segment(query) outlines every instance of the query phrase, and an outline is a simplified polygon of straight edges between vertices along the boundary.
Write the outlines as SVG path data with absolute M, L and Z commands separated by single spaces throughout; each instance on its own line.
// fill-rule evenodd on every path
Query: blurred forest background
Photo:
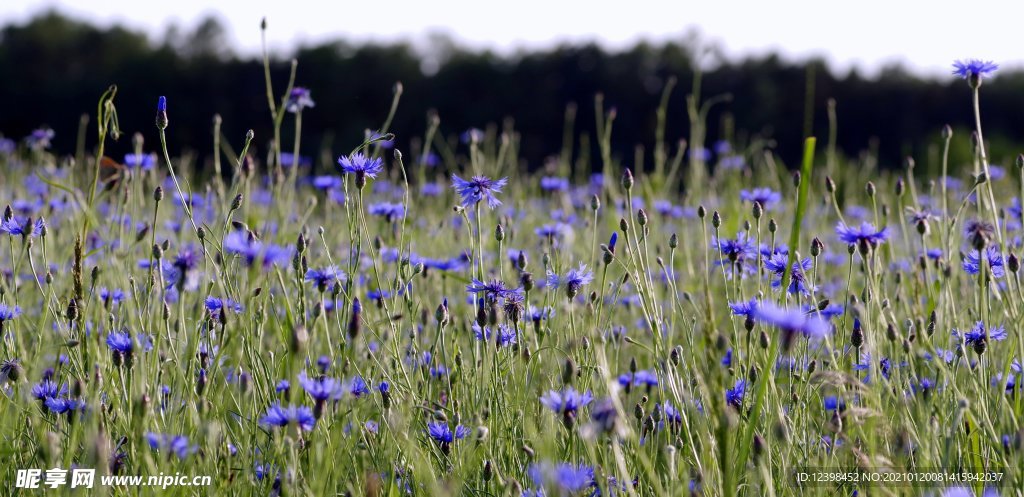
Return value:
M 639 144 L 650 162 L 659 99 L 669 77 L 679 80 L 669 100 L 666 138 L 670 144 L 689 136 L 686 97 L 692 91 L 695 39 L 662 44 L 639 44 L 625 51 L 608 52 L 596 45 L 564 46 L 507 56 L 463 49 L 439 35 L 428 49 L 404 44 L 355 45 L 344 41 L 297 48 L 293 54 L 273 54 L 272 71 L 276 93 L 285 91 L 292 56 L 298 60 L 297 85 L 310 88 L 317 107 L 303 112 L 302 155 L 317 156 L 326 149 L 334 156 L 347 152 L 361 141 L 366 130 L 379 127 L 387 115 L 395 82 L 402 82 L 405 92 L 391 128 L 402 150 L 424 134 L 431 111 L 440 117 L 442 135 L 454 143 L 467 128 L 504 127 L 511 121 L 521 137 L 520 155 L 526 168 L 535 169 L 561 151 L 567 104 L 577 105 L 573 137 L 578 146 L 586 135 L 596 157 L 594 95 L 603 94 L 605 107 L 617 109 L 612 138 L 614 154 L 631 164 Z M 147 150 L 156 146 L 153 121 L 157 95 L 167 95 L 170 107 L 169 139 L 174 149 L 186 148 L 202 159 L 212 152 L 212 116 L 221 114 L 224 134 L 237 148 L 247 129 L 255 129 L 257 153 L 265 152 L 272 125 L 267 106 L 262 63 L 257 57 L 239 57 L 228 45 L 223 27 L 212 17 L 188 32 L 173 28 L 164 33 L 144 33 L 118 27 L 100 28 L 52 12 L 0 30 L 0 134 L 18 140 L 40 126 L 56 130 L 53 148 L 60 153 L 74 153 L 81 115 L 95 113 L 97 99 L 110 83 L 120 87 L 116 100 L 124 138 L 107 147 L 113 157 L 132 150 L 131 133 L 139 131 L 150 137 Z M 703 73 L 701 93 L 703 100 L 728 93 L 733 99 L 714 106 L 709 114 L 707 146 L 723 138 L 775 148 L 785 163 L 796 162 L 807 127 L 824 142 L 828 135 L 828 99 L 837 102 L 839 151 L 855 159 L 870 150 L 883 167 L 899 167 L 908 155 L 928 168 L 937 152 L 943 124 L 953 125 L 960 161 L 968 160 L 972 112 L 969 86 L 952 75 L 937 80 L 918 78 L 900 67 L 884 67 L 876 77 L 866 78 L 854 71 L 841 75 L 833 74 L 821 59 L 794 63 L 772 55 L 729 62 L 716 61 Z M 1003 71 L 982 87 L 982 117 L 995 164 L 1009 165 L 1024 148 L 1024 73 Z M 291 151 L 290 120 L 285 120 L 284 150 Z M 87 146 L 92 147 L 96 132 L 90 126 Z

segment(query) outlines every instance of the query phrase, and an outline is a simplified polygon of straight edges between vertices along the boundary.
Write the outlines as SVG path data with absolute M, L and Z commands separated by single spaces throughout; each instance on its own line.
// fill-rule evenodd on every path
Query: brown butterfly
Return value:
M 119 184 L 124 175 L 124 173 L 127 169 L 126 165 L 121 164 L 109 157 L 105 156 L 100 159 L 100 173 L 101 181 L 104 185 L 104 190 L 111 190 L 116 188 Z

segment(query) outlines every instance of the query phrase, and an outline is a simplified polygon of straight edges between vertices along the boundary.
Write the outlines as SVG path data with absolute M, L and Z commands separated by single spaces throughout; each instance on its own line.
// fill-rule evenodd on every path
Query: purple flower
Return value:
M 291 259 L 292 248 L 262 242 L 251 235 L 241 231 L 235 231 L 228 234 L 224 239 L 224 248 L 226 252 L 240 256 L 244 259 L 245 265 L 252 266 L 257 260 L 261 260 L 261 266 L 265 269 L 285 264 Z
M 25 218 L 11 217 L 3 220 L 0 224 L 0 233 L 5 233 L 12 236 L 20 236 L 37 237 L 41 235 L 43 230 L 46 226 L 45 220 L 42 218 L 37 219 L 33 222 L 30 218 Z
M 450 444 L 456 440 L 463 439 L 469 432 L 468 428 L 461 425 L 457 425 L 454 430 L 447 424 L 442 422 L 430 422 L 428 425 L 428 434 L 434 441 L 440 444 Z
M 9 306 L 5 304 L 0 303 L 0 327 L 4 322 L 12 320 L 17 317 L 21 315 L 22 311 L 19 306 Z
M 432 440 L 438 445 L 443 453 L 447 454 L 450 452 L 451 444 L 456 440 L 462 439 L 469 434 L 469 428 L 458 424 L 453 430 L 447 423 L 441 422 L 429 422 L 427 426 L 427 433 Z
M 346 383 L 345 387 L 349 394 L 356 398 L 361 397 L 370 393 L 369 385 L 366 382 L 361 376 L 355 376 Z
M 740 233 L 735 240 L 717 238 L 713 238 L 711 242 L 711 248 L 720 251 L 722 259 L 716 263 L 720 265 L 727 263 L 731 265 L 742 265 L 748 258 L 757 256 L 754 242 L 748 239 L 746 233 Z
M 568 190 L 570 185 L 569 180 L 565 178 L 555 177 L 546 177 L 541 177 L 540 184 L 541 190 L 553 192 L 558 191 L 560 192 Z
M 292 405 L 284 408 L 280 404 L 276 403 L 269 407 L 264 417 L 260 419 L 260 424 L 266 427 L 283 427 L 293 424 L 306 431 L 310 431 L 315 427 L 316 420 L 310 408 L 305 406 L 298 406 Z
M 55 134 L 53 130 L 48 128 L 40 128 L 33 131 L 26 139 L 26 141 L 31 148 L 36 149 L 42 149 L 49 148 L 51 144 L 51 140 L 54 138 Z
M 575 417 L 576 412 L 583 407 L 590 403 L 593 399 L 592 393 L 589 390 L 582 394 L 571 387 L 567 387 L 561 392 L 550 390 L 544 395 L 540 397 L 540 402 L 546 407 L 556 413 L 562 414 L 568 418 Z
M 165 451 L 176 456 L 180 459 L 185 459 L 188 455 L 196 452 L 199 447 L 190 444 L 188 438 L 182 435 L 175 435 L 159 434 L 152 432 L 147 432 L 145 435 L 146 440 L 153 450 L 161 451 Z
M 323 376 L 315 379 L 307 377 L 304 372 L 299 375 L 299 382 L 302 387 L 312 399 L 317 402 L 322 402 L 330 400 L 339 400 L 343 397 L 345 390 L 342 383 L 333 378 Z
M 140 154 L 134 153 L 132 154 L 126 154 L 124 158 L 124 165 L 128 170 L 137 169 L 147 171 L 152 170 L 156 163 L 156 154 Z
M 384 217 L 389 222 L 395 221 L 403 218 L 405 214 L 405 208 L 403 204 L 399 203 L 383 202 L 369 205 L 368 210 L 369 214 Z
M 107 335 L 106 342 L 111 351 L 118 355 L 127 356 L 132 354 L 134 347 L 133 341 L 131 335 L 128 333 L 123 331 L 121 332 L 113 332 Z
M 755 313 L 759 304 L 757 299 L 752 298 L 750 301 L 746 302 L 729 303 L 729 307 L 731 308 L 733 315 L 736 315 L 748 317 L 753 317 L 754 311 Z
M 752 203 L 757 202 L 766 210 L 773 206 L 781 200 L 781 194 L 765 187 L 766 188 L 755 188 L 751 190 L 742 189 L 740 193 L 741 200 Z
M 321 269 L 308 269 L 305 275 L 305 280 L 313 282 L 320 291 L 324 291 L 332 284 L 344 278 L 346 274 L 335 266 L 328 266 Z
M 474 278 L 469 286 L 466 287 L 468 292 L 475 294 L 483 293 L 488 300 L 494 300 L 498 298 L 502 298 L 513 292 L 518 293 L 520 289 L 508 289 L 502 281 L 496 279 L 486 283 Z
M 889 231 L 887 227 L 880 230 L 876 230 L 873 225 L 865 221 L 861 224 L 859 228 L 852 228 L 843 223 L 839 223 L 836 228 L 836 232 L 840 240 L 850 245 L 858 245 L 864 253 L 869 248 L 874 248 L 888 239 L 889 235 Z
M 793 263 L 790 275 L 790 282 L 787 291 L 791 294 L 809 295 L 811 290 L 808 286 L 806 282 L 805 272 L 811 269 L 812 265 L 812 259 L 806 258 Z M 764 265 L 766 269 L 774 274 L 779 279 L 773 280 L 771 284 L 773 288 L 780 288 L 782 284 L 782 279 L 788 259 L 788 254 L 777 254 L 764 258 Z
M 68 384 L 58 384 L 48 379 L 45 379 L 31 388 L 31 394 L 35 399 L 43 401 L 48 398 L 67 395 L 68 391 Z
M 66 397 L 49 397 L 44 400 L 45 407 L 53 414 L 63 414 L 85 409 L 85 404 L 83 401 Z
M 986 339 L 986 325 L 981 321 L 977 321 L 972 329 L 966 332 L 961 332 L 956 329 L 952 330 L 952 335 L 959 340 L 962 338 L 964 343 L 971 346 L 976 346 L 983 343 Z M 1004 327 L 999 326 L 988 330 L 987 337 L 988 340 L 1000 341 L 1005 340 L 1008 336 Z
M 361 153 L 356 153 L 349 156 L 339 158 L 338 162 L 344 174 L 354 174 L 357 179 L 357 183 L 362 178 L 364 182 L 366 177 L 375 179 L 376 175 L 383 171 L 383 161 L 379 158 L 370 158 Z
M 507 347 L 517 342 L 517 334 L 515 329 L 505 324 L 500 324 L 497 330 L 498 331 L 496 343 L 498 347 Z M 494 335 L 494 330 L 489 327 L 482 327 L 477 323 L 473 323 L 472 329 L 477 340 L 486 342 L 491 340 Z
M 802 335 L 809 338 L 822 338 L 832 329 L 827 321 L 816 314 L 808 314 L 799 309 L 788 309 L 779 307 L 769 302 L 761 302 L 753 314 L 753 318 L 757 321 L 779 329 L 783 332 L 783 350 L 789 350 L 794 335 Z
M 994 61 L 986 61 L 978 59 L 966 59 L 964 60 L 957 60 L 952 64 L 954 69 L 951 73 L 964 79 L 977 78 L 980 80 L 981 77 L 995 72 L 999 67 Z
M 725 393 L 725 399 L 727 404 L 737 409 L 741 409 L 747 384 L 746 380 L 741 378 L 736 381 L 733 388 L 727 389 Z
M 488 207 L 493 209 L 501 205 L 501 201 L 496 198 L 495 193 L 500 193 L 502 188 L 507 184 L 508 178 L 503 178 L 496 181 L 484 176 L 474 176 L 469 182 L 452 173 L 452 181 L 453 187 L 459 195 L 461 199 L 461 206 L 466 207 L 473 206 L 481 202 L 486 201 Z
M 562 277 L 549 269 L 547 273 L 547 285 L 554 289 L 556 289 L 564 286 L 569 299 L 574 298 L 582 287 L 589 284 L 593 281 L 593 274 L 584 263 L 580 263 L 577 269 L 569 269 Z
M 624 373 L 618 376 L 618 382 L 622 387 L 631 386 L 642 386 L 651 387 L 658 386 L 659 382 L 655 372 L 648 370 L 639 370 L 633 373 Z
M 311 98 L 311 93 L 309 89 L 304 87 L 294 87 L 289 94 L 286 106 L 286 111 L 294 113 L 299 112 L 305 108 L 311 108 L 315 107 L 315 103 Z
M 524 491 L 522 495 L 533 497 L 548 495 L 543 488 L 551 488 L 559 490 L 553 495 L 579 495 L 586 492 L 587 495 L 599 495 L 596 489 L 597 485 L 594 476 L 594 468 L 587 466 L 568 463 L 561 463 L 554 465 L 547 463 L 529 465 L 526 472 L 538 489 L 533 491 Z M 619 495 L 615 492 L 610 492 L 614 495 Z
M 1004 262 L 1003 257 L 998 247 L 994 246 L 988 246 L 984 251 L 984 256 L 991 271 L 992 276 L 996 278 L 1001 278 L 1005 275 Z M 973 250 L 967 254 L 962 264 L 963 269 L 970 275 L 976 275 L 980 272 L 981 266 L 981 255 L 978 250 Z
M 840 240 L 848 244 L 856 244 L 863 241 L 876 245 L 887 240 L 889 235 L 887 227 L 880 230 L 876 230 L 873 225 L 867 222 L 863 222 L 859 227 L 850 227 L 841 223 L 837 225 L 836 230 L 838 236 Z
M 212 315 L 216 316 L 225 309 L 229 309 L 236 313 L 243 312 L 244 308 L 241 304 L 229 299 L 223 299 L 211 296 L 207 296 L 204 302 L 205 307 Z
M 343 182 L 340 177 L 332 175 L 320 175 L 322 176 L 317 176 L 312 179 L 312 185 L 316 188 L 322 190 L 328 190 L 340 188 L 343 186 Z

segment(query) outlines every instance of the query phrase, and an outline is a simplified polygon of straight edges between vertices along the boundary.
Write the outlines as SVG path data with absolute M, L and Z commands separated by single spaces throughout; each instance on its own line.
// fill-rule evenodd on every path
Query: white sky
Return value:
M 874 0 L 846 1 L 740 0 L 622 1 L 516 0 L 492 1 L 406 0 L 168 0 L 1 0 L 0 24 L 26 21 L 39 12 L 54 7 L 68 14 L 104 25 L 117 23 L 151 31 L 157 39 L 171 22 L 188 31 L 206 14 L 215 13 L 227 26 L 236 51 L 246 54 L 257 54 L 260 44 L 259 21 L 266 15 L 269 23 L 268 37 L 272 50 L 283 52 L 297 45 L 341 38 L 355 41 L 426 40 L 426 33 L 444 31 L 466 46 L 509 53 L 521 48 L 545 47 L 561 41 L 595 41 L 616 49 L 641 39 L 655 41 L 680 38 L 695 28 L 703 40 L 719 43 L 730 57 L 778 51 L 791 60 L 824 55 L 839 72 L 855 67 L 870 75 L 884 64 L 900 61 L 913 72 L 930 75 L 948 74 L 952 59 L 974 57 L 994 60 L 1004 67 L 1024 67 L 1023 3 L 1013 0 L 954 1 Z

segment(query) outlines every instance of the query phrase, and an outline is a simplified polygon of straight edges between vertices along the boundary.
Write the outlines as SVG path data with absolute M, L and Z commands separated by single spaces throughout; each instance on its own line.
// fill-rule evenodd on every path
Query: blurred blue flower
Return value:
M 316 420 L 310 408 L 305 406 L 299 406 L 291 405 L 283 408 L 278 402 L 270 406 L 265 415 L 261 418 L 259 423 L 266 427 L 283 427 L 293 424 L 306 431 L 310 431 L 315 427 Z
M 152 432 L 146 432 L 145 437 L 147 442 L 153 450 L 162 451 L 167 451 L 168 454 L 172 454 L 176 456 L 180 459 L 184 459 L 198 450 L 198 446 L 190 444 L 188 438 L 182 435 L 174 435 L 160 434 Z
M 311 93 L 308 88 L 295 86 L 290 92 L 286 103 L 286 111 L 293 113 L 299 112 L 305 108 L 311 108 L 315 107 L 315 103 L 311 98 Z

